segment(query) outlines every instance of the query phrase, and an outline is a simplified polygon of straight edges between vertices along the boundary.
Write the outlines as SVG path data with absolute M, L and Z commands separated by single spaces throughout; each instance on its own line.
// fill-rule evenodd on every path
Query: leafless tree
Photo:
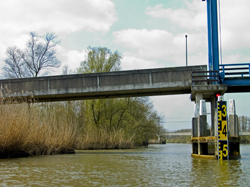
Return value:
M 42 69 L 43 73 L 47 73 L 54 68 L 58 68 L 62 63 L 56 58 L 56 52 L 55 48 L 58 43 L 55 39 L 58 37 L 51 33 L 47 33 L 44 37 L 38 36 L 36 33 L 32 32 L 30 34 L 30 38 L 27 43 L 26 48 L 22 50 L 16 47 L 9 47 L 6 52 L 7 56 L 5 60 L 5 65 L 3 68 L 4 76 L 7 78 L 17 78 L 32 77 L 36 77 L 41 74 Z

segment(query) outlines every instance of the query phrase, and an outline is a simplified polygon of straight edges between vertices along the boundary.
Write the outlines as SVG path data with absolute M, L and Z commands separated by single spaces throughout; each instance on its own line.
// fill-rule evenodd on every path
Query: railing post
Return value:
M 220 80 L 219 73 L 220 69 L 217 73 L 217 80 L 216 84 L 220 84 Z

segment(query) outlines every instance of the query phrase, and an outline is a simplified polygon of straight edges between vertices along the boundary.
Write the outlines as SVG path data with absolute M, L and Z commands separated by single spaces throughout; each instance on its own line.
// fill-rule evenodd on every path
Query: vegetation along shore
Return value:
M 153 106 L 148 97 L 138 98 L 101 99 L 95 100 L 55 102 L 51 103 L 41 103 L 32 97 L 22 101 L 14 100 L 6 94 L 12 90 L 5 90 L 1 89 L 0 98 L 0 157 L 4 158 L 9 157 L 15 157 L 33 155 L 43 155 L 65 153 L 74 153 L 76 149 L 113 149 L 132 148 L 136 145 L 140 145 L 145 140 L 155 137 L 163 131 L 162 122 L 162 117 L 153 110 Z M 5 78 L 15 78 L 36 77 L 49 70 L 60 67 L 60 62 L 56 59 L 54 47 L 57 43 L 55 40 L 56 36 L 49 32 L 44 38 L 38 37 L 35 33 L 31 33 L 29 41 L 27 43 L 27 49 L 23 51 L 15 47 L 8 48 L 6 52 L 7 56 L 3 70 Z M 112 52 L 107 48 L 103 47 L 93 48 L 89 47 L 86 54 L 86 58 L 75 72 L 80 74 L 85 73 L 107 72 L 120 70 L 120 63 L 121 55 L 117 52 Z M 64 67 L 63 74 L 67 74 L 68 67 Z M 3 96 L 3 91 L 5 91 L 5 96 Z

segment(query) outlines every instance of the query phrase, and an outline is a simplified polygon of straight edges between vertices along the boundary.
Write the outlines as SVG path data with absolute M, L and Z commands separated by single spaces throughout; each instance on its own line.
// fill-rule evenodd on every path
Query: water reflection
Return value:
M 190 177 L 194 179 L 193 181 L 193 185 L 214 186 L 249 186 L 249 183 L 250 179 L 248 174 L 250 171 L 249 165 L 250 163 L 250 153 L 247 153 L 250 147 L 249 145 L 244 145 L 242 151 L 242 159 L 238 160 L 222 161 L 212 160 L 208 160 L 193 158 L 192 161 L 192 170 L 191 175 Z
M 193 179 L 193 184 L 195 185 L 210 186 L 241 186 L 241 181 L 239 180 L 242 174 L 241 163 L 238 159 L 238 161 L 225 161 L 209 160 L 193 158 L 192 161 L 192 169 L 191 176 Z
M 187 144 L 167 144 L 165 145 L 150 145 L 149 148 L 144 148 L 129 150 L 115 150 L 93 151 L 82 151 L 73 155 L 65 155 L 43 156 L 14 159 L 0 160 L 0 182 L 1 186 L 69 186 L 248 186 L 250 179 L 248 176 L 249 170 L 250 153 L 244 153 L 243 149 L 249 150 L 250 145 L 242 149 L 242 159 L 238 161 L 229 161 L 219 162 L 215 160 L 204 160 L 190 157 L 191 151 L 191 145 Z

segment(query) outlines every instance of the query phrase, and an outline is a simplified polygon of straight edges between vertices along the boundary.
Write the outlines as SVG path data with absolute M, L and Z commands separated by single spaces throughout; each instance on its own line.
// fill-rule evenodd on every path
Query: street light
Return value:
M 186 41 L 186 66 L 188 66 L 187 51 L 187 35 L 185 35 Z

